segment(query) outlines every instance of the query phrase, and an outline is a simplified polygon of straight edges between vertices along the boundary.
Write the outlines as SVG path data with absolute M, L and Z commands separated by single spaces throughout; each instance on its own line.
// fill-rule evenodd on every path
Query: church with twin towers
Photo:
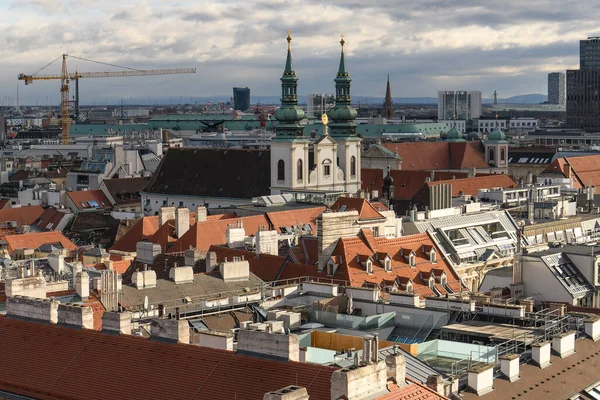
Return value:
M 291 45 L 292 37 L 288 31 L 287 42 L 287 56 L 284 70 L 281 80 L 281 107 L 275 111 L 274 116 L 278 122 L 275 138 L 271 142 L 271 194 L 293 193 L 332 194 L 336 193 L 357 194 L 361 188 L 361 138 L 356 135 L 356 110 L 351 107 L 350 85 L 351 79 L 346 68 L 344 49 L 345 41 L 342 34 L 340 60 L 337 74 L 334 80 L 336 97 L 335 106 L 323 115 L 323 135 L 314 142 L 304 135 L 304 127 L 301 123 L 305 116 L 304 111 L 299 107 L 297 94 L 298 78 L 292 64 Z

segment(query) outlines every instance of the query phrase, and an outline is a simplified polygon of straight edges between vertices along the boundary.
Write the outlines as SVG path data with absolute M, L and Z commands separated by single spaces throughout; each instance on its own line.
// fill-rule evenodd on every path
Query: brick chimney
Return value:
M 175 343 L 181 343 L 190 344 L 190 329 L 187 320 L 182 320 L 177 317 L 173 319 L 169 318 L 152 319 L 150 324 L 151 336 L 151 340 Z
M 468 388 L 479 396 L 481 396 L 490 392 L 493 390 L 493 372 L 494 364 L 483 364 L 471 368 L 467 371 L 468 377 Z
M 385 361 L 386 366 L 387 370 L 387 377 L 393 379 L 399 387 L 406 386 L 406 361 L 404 355 L 400 352 L 396 350 L 396 354 L 391 354 L 386 356 Z
M 535 343 L 531 345 L 532 351 L 532 356 L 533 364 L 543 369 L 547 367 L 551 364 L 550 360 L 551 352 L 551 342 L 543 342 L 541 343 Z
M 78 305 L 68 303 L 66 304 L 59 304 L 58 307 L 57 319 L 58 325 L 78 329 L 93 329 L 93 311 L 91 307 Z
M 76 294 L 83 300 L 89 299 L 89 274 L 85 271 L 76 273 L 75 280 Z

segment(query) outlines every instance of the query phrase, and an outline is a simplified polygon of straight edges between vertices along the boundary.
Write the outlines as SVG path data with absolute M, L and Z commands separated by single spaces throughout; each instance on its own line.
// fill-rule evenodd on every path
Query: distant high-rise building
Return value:
M 559 72 L 548 73 L 548 103 L 551 104 L 561 105 L 565 105 L 566 101 L 566 82 L 565 73 Z
M 335 94 L 307 94 L 307 117 L 311 117 L 320 118 L 322 114 L 326 113 L 327 110 L 331 108 L 335 105 Z
M 600 70 L 600 37 L 588 37 L 588 40 L 580 40 L 580 70 Z
M 386 92 L 385 100 L 383 105 L 382 112 L 382 116 L 383 118 L 387 118 L 389 119 L 394 117 L 395 112 L 391 94 L 390 82 L 389 78 L 389 74 L 388 73 Z
M 576 129 L 582 129 L 588 132 L 600 132 L 600 69 L 595 70 L 567 70 L 567 100 L 566 104 L 567 118 L 567 128 Z
M 5 127 L 6 123 L 5 120 L 3 106 L 0 105 L 0 140 L 5 140 L 5 134 L 6 136 Z
M 233 94 L 234 110 L 245 111 L 250 108 L 250 91 L 249 87 L 243 88 L 233 87 Z
M 438 91 L 438 120 L 450 120 L 452 119 L 467 120 L 467 121 L 480 118 L 482 110 L 482 95 L 481 91 Z

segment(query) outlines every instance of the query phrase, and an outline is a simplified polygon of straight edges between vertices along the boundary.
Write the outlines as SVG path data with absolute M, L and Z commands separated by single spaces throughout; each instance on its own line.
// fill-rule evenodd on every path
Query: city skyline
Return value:
M 169 5 L 151 1 L 123 4 L 115 2 L 31 0 L 27 1 L 0 1 L 1 23 L 0 38 L 5 44 L 0 51 L 3 61 L 0 71 L 0 98 L 15 97 L 18 84 L 21 103 L 58 104 L 58 82 L 39 82 L 27 87 L 16 79 L 18 73 L 32 73 L 65 52 L 89 59 L 141 69 L 180 67 L 197 67 L 196 75 L 81 81 L 82 104 L 107 98 L 172 96 L 193 97 L 226 95 L 235 86 L 248 87 L 258 96 L 276 95 L 279 91 L 279 77 L 286 48 L 285 37 L 288 28 L 292 30 L 294 63 L 299 79 L 299 94 L 332 92 L 339 51 L 339 34 L 346 33 L 348 65 L 353 77 L 353 95 L 383 97 L 388 72 L 394 97 L 435 97 L 438 90 L 481 90 L 484 98 L 489 98 L 495 89 L 503 98 L 521 94 L 546 93 L 547 74 L 578 67 L 579 41 L 595 34 L 594 9 L 581 2 L 565 4 L 547 0 L 524 2 L 510 1 L 500 9 L 469 1 L 426 1 L 417 3 L 382 1 L 372 5 L 357 1 L 335 2 L 324 7 L 316 2 L 259 1 L 252 4 L 232 0 L 225 5 L 208 1 Z M 115 70 L 105 66 L 71 59 L 70 70 L 92 71 Z M 57 62 L 44 71 L 57 73 L 61 64 Z

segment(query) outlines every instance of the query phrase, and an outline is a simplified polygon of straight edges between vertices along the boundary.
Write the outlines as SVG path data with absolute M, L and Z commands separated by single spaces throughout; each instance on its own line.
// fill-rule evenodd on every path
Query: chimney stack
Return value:
M 176 209 L 175 222 L 175 228 L 176 238 L 180 238 L 189 230 L 190 224 L 189 209 L 186 207 L 180 207 Z
M 373 363 L 377 363 L 379 360 L 379 344 L 378 333 L 374 333 L 372 341 L 371 360 Z
M 89 274 L 85 271 L 76 273 L 78 274 L 75 277 L 75 282 L 76 292 L 79 297 L 83 300 L 89 299 Z
M 203 222 L 207 221 L 207 208 L 204 206 L 198 206 L 196 209 L 196 222 Z
M 164 206 L 160 208 L 159 213 L 159 227 L 162 227 L 168 220 L 176 218 L 175 217 L 175 207 L 171 206 Z
M 371 344 L 372 336 L 368 335 L 367 334 L 364 338 L 363 343 L 363 362 L 369 364 L 371 363 Z

